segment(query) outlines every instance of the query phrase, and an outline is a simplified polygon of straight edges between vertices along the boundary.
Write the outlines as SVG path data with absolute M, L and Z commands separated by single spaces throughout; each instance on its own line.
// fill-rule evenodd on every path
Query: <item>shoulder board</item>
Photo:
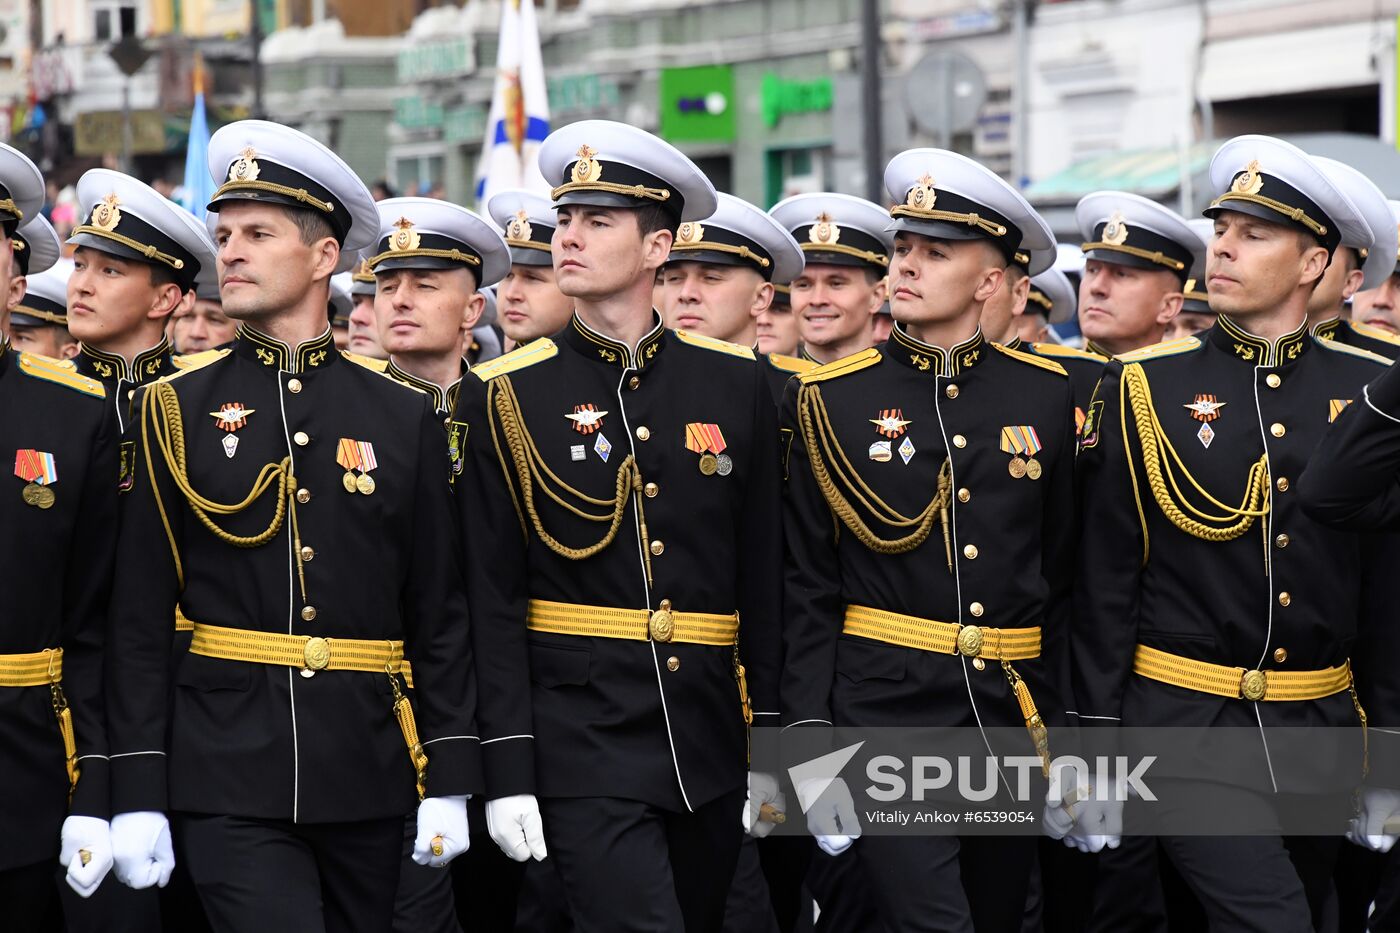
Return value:
M 388 359 L 377 359 L 346 351 L 342 351 L 342 355 L 346 359 L 363 367 L 382 374 L 387 369 L 388 363 Z
M 1381 328 L 1361 322 L 1352 321 L 1348 322 L 1353 330 L 1359 334 L 1386 343 L 1400 345 L 1400 337 Z
M 1062 365 L 1052 360 L 1043 358 L 1033 354 L 1005 347 L 999 344 L 993 343 L 992 346 L 998 351 L 1017 361 L 1038 367 L 1062 376 L 1068 377 L 1068 373 Z
M 678 329 L 674 331 L 676 337 L 682 341 L 696 346 L 751 360 L 756 358 L 751 348 L 725 341 Z
M 1030 345 L 1032 349 L 1028 352 L 1044 357 L 1060 357 L 1081 359 L 1101 364 L 1107 361 L 1107 358 L 1096 353 L 1055 343 L 1043 342 L 1037 342 Z
M 217 348 L 190 354 L 172 356 L 172 363 L 179 370 L 198 369 L 221 358 L 232 351 L 228 348 Z
M 56 383 L 94 397 L 104 398 L 106 394 L 105 389 L 101 383 L 78 373 L 73 365 L 67 361 L 61 361 L 33 353 L 23 352 L 18 355 L 18 363 L 20 370 L 29 376 L 50 382 Z
M 1195 337 L 1187 337 L 1172 341 L 1155 344 L 1113 357 L 1125 363 L 1133 363 L 1187 352 L 1201 346 L 1200 340 Z
M 1316 344 L 1329 350 L 1352 355 L 1378 363 L 1388 367 L 1392 364 L 1391 360 L 1379 354 L 1330 339 L 1317 339 Z
M 821 365 L 814 361 L 801 358 L 777 354 L 769 354 L 767 358 L 769 362 L 774 368 L 784 372 L 795 373 L 805 373 Z
M 494 378 L 520 370 L 552 358 L 558 354 L 558 347 L 550 338 L 542 337 L 533 342 L 494 359 L 471 368 L 470 372 L 482 381 L 487 382 Z
M 874 347 L 859 352 L 799 374 L 798 378 L 804 385 L 828 380 L 864 369 L 877 364 L 882 358 L 881 352 Z

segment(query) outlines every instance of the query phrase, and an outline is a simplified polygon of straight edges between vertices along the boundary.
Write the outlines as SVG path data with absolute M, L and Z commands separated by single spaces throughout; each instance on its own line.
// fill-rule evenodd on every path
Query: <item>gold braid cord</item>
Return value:
M 304 598 L 305 580 L 300 554 L 301 550 L 294 497 L 296 484 L 289 455 L 277 464 L 267 464 L 261 469 L 251 490 L 243 500 L 235 504 L 217 503 L 201 495 L 190 486 L 182 414 L 174 387 L 167 383 L 155 383 L 147 390 L 142 401 L 142 436 L 147 469 L 159 512 L 170 544 L 181 589 L 184 585 L 183 571 L 170 519 L 156 482 L 152 450 L 159 449 L 172 480 L 201 524 L 221 541 L 239 548 L 254 548 L 266 544 L 278 534 L 290 509 L 298 573 Z M 220 527 L 210 515 L 235 515 L 247 510 L 275 484 L 278 488 L 275 513 L 267 528 L 258 534 L 249 536 L 236 535 Z
M 866 547 L 879 554 L 907 553 L 920 546 L 928 538 L 936 518 L 942 517 L 946 536 L 952 482 L 950 462 L 945 460 L 939 472 L 936 493 L 928 505 L 915 517 L 906 517 L 890 506 L 862 479 L 836 438 L 818 386 L 805 384 L 799 389 L 798 402 L 799 421 L 816 482 L 833 513 Z M 897 538 L 880 538 L 866 523 L 843 491 L 843 487 L 882 524 L 895 528 L 914 528 L 907 535 Z
M 1147 377 L 1138 363 L 1124 366 L 1120 392 L 1124 420 L 1129 405 L 1136 425 L 1147 483 L 1163 514 L 1180 530 L 1207 541 L 1218 542 L 1233 540 L 1246 532 L 1255 520 L 1266 515 L 1269 507 L 1268 495 L 1269 475 L 1267 453 L 1250 467 L 1242 500 L 1239 506 L 1233 507 L 1223 504 L 1203 488 L 1191 474 L 1172 445 L 1157 417 Z M 1180 472 L 1199 495 L 1225 514 L 1217 515 L 1197 508 L 1186 498 L 1173 470 Z M 1130 448 L 1127 457 L 1135 493 L 1138 485 Z M 1127 430 L 1123 424 L 1125 447 Z
M 493 440 L 524 531 L 525 515 L 539 539 L 556 554 L 571 560 L 582 560 L 593 556 L 612 544 L 619 532 L 630 498 L 636 498 L 648 579 L 651 578 L 649 544 L 640 496 L 642 485 L 641 474 L 631 453 L 619 464 L 614 497 L 610 500 L 591 497 L 570 486 L 552 471 L 541 455 L 523 419 L 518 398 L 508 375 L 491 380 L 488 387 L 488 403 L 498 417 L 491 420 Z M 545 529 L 536 505 L 536 489 L 540 489 L 556 504 L 586 521 L 608 524 L 608 529 L 599 541 L 584 547 L 571 547 L 562 543 Z M 610 509 L 605 515 L 589 511 L 585 507 Z M 514 481 L 507 467 L 506 454 L 514 468 Z M 583 507 L 565 499 L 565 495 L 581 503 Z M 515 480 L 519 485 L 519 496 L 516 491 Z

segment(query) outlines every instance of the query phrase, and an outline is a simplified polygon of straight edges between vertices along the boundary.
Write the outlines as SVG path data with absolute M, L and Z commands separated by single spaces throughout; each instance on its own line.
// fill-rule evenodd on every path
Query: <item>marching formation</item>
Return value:
M 933 148 L 901 152 L 885 169 L 889 207 L 834 192 L 794 195 L 766 212 L 716 189 L 684 153 L 627 124 L 586 120 L 552 132 L 538 152 L 551 197 L 506 190 L 476 212 L 436 199 L 373 197 L 340 157 L 295 129 L 248 120 L 219 129 L 208 146 L 215 188 L 204 223 L 132 177 L 96 168 L 82 177 L 70 262 L 42 215 L 43 177 L 19 151 L 0 146 L 1 448 L 15 451 L 0 576 L 11 610 L 0 635 L 0 893 L 9 930 L 327 931 L 844 931 L 1362 931 L 1400 922 L 1400 641 L 1390 617 L 1400 528 L 1400 319 L 1399 207 L 1356 170 L 1260 135 L 1230 139 L 1211 161 L 1211 206 L 1195 220 L 1128 192 L 1095 192 L 1077 205 L 1083 272 L 1067 277 L 1050 227 L 1012 186 L 968 157 Z M 754 753 L 763 726 L 812 755 L 831 750 L 833 729 L 964 729 L 993 756 L 1031 756 L 1035 825 L 1019 835 L 873 833 L 843 779 L 788 779 Z M 1146 729 L 1196 730 L 1200 749 L 1155 778 L 1163 789 L 1208 784 L 1218 806 L 1279 824 L 1276 832 L 1223 835 L 1166 792 L 1148 835 L 1133 832 L 1136 801 L 1063 768 L 1063 756 L 1151 755 Z M 1228 730 L 1244 764 L 1225 774 L 1210 757 L 1210 730 Z M 1279 815 L 1292 806 L 1321 817 L 1336 833 L 1292 835 Z M 1051 341 L 1049 327 L 1078 318 L 1084 349 Z M 1281 733 L 1311 729 L 1308 755 L 1288 754 Z

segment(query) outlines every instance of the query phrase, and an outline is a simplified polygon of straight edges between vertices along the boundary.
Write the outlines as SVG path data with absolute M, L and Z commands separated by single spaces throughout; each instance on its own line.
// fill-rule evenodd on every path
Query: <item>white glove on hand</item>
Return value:
M 822 779 L 807 779 L 796 788 L 800 804 L 807 817 L 808 828 L 823 851 L 832 856 L 842 854 L 862 833 L 849 789 L 845 781 L 839 777 L 829 782 Z
M 69 815 L 62 824 L 60 863 L 67 866 L 66 881 L 72 889 L 84 898 L 90 897 L 97 889 L 113 866 L 113 858 L 109 822 L 93 817 Z
M 1400 837 L 1398 833 L 1386 831 L 1385 824 L 1400 814 L 1400 792 L 1381 788 L 1361 788 L 1358 815 L 1352 819 L 1346 838 L 1354 844 L 1379 853 L 1388 853 Z
M 1042 832 L 1051 839 L 1062 840 L 1074 828 L 1075 816 L 1079 803 L 1090 796 L 1091 788 L 1086 777 L 1076 769 L 1065 765 L 1060 765 L 1052 772 L 1048 785 L 1045 808 L 1042 817 Z
M 412 857 L 416 864 L 437 868 L 445 867 L 454 858 L 468 850 L 470 844 L 466 806 L 467 795 L 426 798 L 420 803 L 417 813 L 417 830 Z
M 785 795 L 781 792 L 778 778 L 773 774 L 765 772 L 750 772 L 748 776 L 748 792 L 741 817 L 746 833 L 755 838 L 763 838 L 770 834 L 781 822 L 785 821 L 786 802 Z M 762 819 L 762 808 L 766 805 L 776 812 L 773 819 Z
M 1061 791 L 1058 802 L 1073 818 L 1073 826 L 1063 836 L 1064 844 L 1085 853 L 1097 853 L 1105 848 L 1116 849 L 1121 845 L 1122 824 L 1125 790 L 1122 783 L 1106 788 L 1091 788 L 1086 784 L 1076 786 L 1077 802 L 1064 802 L 1065 791 Z M 1054 829 L 1059 827 L 1063 820 L 1056 816 Z M 1067 781 L 1061 784 L 1066 789 L 1069 785 Z M 1048 793 L 1047 804 L 1052 802 Z M 1109 799 L 1098 799 L 1105 795 Z
M 508 796 L 488 801 L 485 806 L 486 819 L 489 835 L 506 855 L 517 862 L 526 862 L 531 856 L 538 862 L 547 857 L 542 821 L 536 797 L 528 794 Z
M 168 820 L 163 813 L 151 811 L 136 811 L 116 815 L 110 825 L 110 836 L 115 872 L 119 880 L 129 887 L 139 890 L 156 885 L 163 888 L 168 884 L 175 862 Z

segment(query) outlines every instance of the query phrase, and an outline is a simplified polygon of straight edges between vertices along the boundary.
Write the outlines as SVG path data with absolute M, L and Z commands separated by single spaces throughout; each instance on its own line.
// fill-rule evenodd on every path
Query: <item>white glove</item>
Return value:
M 1105 848 L 1116 849 L 1121 845 L 1122 824 L 1125 790 L 1121 783 L 1105 788 L 1091 788 L 1087 782 L 1053 781 L 1051 789 L 1047 794 L 1046 833 L 1053 833 L 1063 825 L 1063 815 L 1050 816 L 1051 809 L 1060 809 L 1073 819 L 1072 827 L 1063 833 L 1064 844 L 1085 853 L 1097 853 Z M 1074 796 L 1069 795 L 1067 789 L 1075 786 Z M 1098 799 L 1105 795 L 1109 799 Z
M 862 833 L 849 789 L 845 781 L 839 777 L 829 782 L 823 779 L 807 779 L 796 788 L 800 804 L 807 817 L 808 828 L 823 851 L 832 856 L 842 854 Z
M 1388 853 L 1400 837 L 1400 833 L 1387 831 L 1386 824 L 1400 814 L 1400 792 L 1381 788 L 1361 788 L 1358 815 L 1352 819 L 1346 837 L 1352 843 L 1379 853 Z
M 1090 796 L 1091 788 L 1086 777 L 1076 769 L 1065 765 L 1058 765 L 1051 775 L 1048 785 L 1045 808 L 1042 817 L 1042 832 L 1051 839 L 1062 840 L 1074 827 L 1078 803 Z
M 98 888 L 113 865 L 112 846 L 109 823 L 105 820 L 93 817 L 69 815 L 62 824 L 60 863 L 67 866 L 66 881 L 72 889 L 84 898 L 90 897 Z
M 437 868 L 444 867 L 454 858 L 468 850 L 470 844 L 466 805 L 467 795 L 426 798 L 420 803 L 417 813 L 417 830 L 412 857 L 416 864 Z
M 156 885 L 163 888 L 168 884 L 175 862 L 168 820 L 163 813 L 148 811 L 136 811 L 116 815 L 110 824 L 110 836 L 116 876 L 124 885 L 139 890 Z
M 525 862 L 531 857 L 540 862 L 547 857 L 542 821 L 536 797 L 529 794 L 508 796 L 488 801 L 485 806 L 488 833 L 505 855 L 518 862 Z
M 776 826 L 785 821 L 786 799 L 780 788 L 778 779 L 775 774 L 764 772 L 750 772 L 748 776 L 748 792 L 741 817 L 742 823 L 747 833 L 754 838 L 763 838 L 770 834 Z M 765 819 L 762 812 L 764 805 L 770 806 L 772 813 L 771 818 Z

